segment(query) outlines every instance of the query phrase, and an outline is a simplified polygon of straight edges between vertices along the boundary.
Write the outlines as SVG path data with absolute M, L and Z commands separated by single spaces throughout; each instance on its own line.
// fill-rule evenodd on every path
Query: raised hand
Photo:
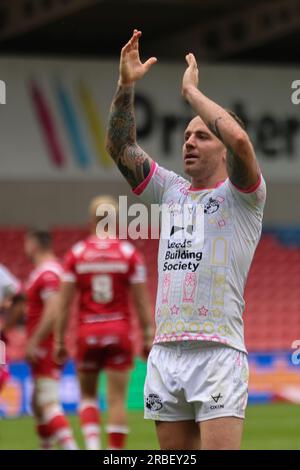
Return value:
M 157 62 L 157 58 L 153 57 L 150 58 L 144 63 L 141 62 L 139 54 L 139 39 L 142 33 L 135 29 L 131 38 L 125 46 L 121 49 L 120 66 L 119 70 L 120 72 L 119 81 L 119 85 L 131 85 L 141 78 L 147 73 L 151 66 Z
M 195 57 L 192 53 L 190 53 L 185 56 L 188 66 L 183 76 L 182 85 L 182 93 L 184 96 L 187 91 L 189 87 L 193 87 L 197 88 L 198 87 L 199 77 L 199 72 L 197 64 Z

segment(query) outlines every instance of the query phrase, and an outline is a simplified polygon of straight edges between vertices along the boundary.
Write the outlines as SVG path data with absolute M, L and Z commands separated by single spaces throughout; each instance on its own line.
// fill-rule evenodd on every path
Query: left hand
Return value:
M 31 364 L 33 364 L 37 362 L 39 357 L 38 344 L 34 341 L 29 341 L 26 348 L 25 357 L 26 361 L 30 363 Z
M 54 361 L 58 364 L 63 364 L 67 361 L 68 357 L 68 352 L 66 347 L 64 343 L 64 341 L 55 341 L 54 344 L 53 353 L 53 357 Z
M 192 53 L 190 53 L 185 56 L 188 66 L 183 76 L 182 85 L 182 93 L 184 97 L 186 93 L 190 87 L 194 87 L 196 88 L 198 87 L 199 79 L 199 72 L 197 64 L 195 57 Z
M 145 330 L 143 338 L 142 349 L 141 353 L 142 359 L 147 360 L 148 357 L 152 348 L 154 339 L 154 331 L 151 325 Z
M 152 348 L 152 343 L 151 343 L 148 341 L 144 341 L 143 344 L 141 352 L 141 356 L 143 360 L 147 361 L 147 359 L 149 355 Z

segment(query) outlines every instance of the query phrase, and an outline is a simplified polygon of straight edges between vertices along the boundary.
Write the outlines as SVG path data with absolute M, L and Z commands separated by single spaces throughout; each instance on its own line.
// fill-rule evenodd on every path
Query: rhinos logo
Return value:
M 163 405 L 160 397 L 156 394 L 149 394 L 147 398 L 146 399 L 146 408 L 150 410 L 151 411 L 159 411 L 162 407 Z
M 211 198 L 209 198 L 209 201 L 205 204 L 204 213 L 207 214 L 212 214 L 216 212 L 219 209 L 220 205 L 219 201 L 215 199 Z

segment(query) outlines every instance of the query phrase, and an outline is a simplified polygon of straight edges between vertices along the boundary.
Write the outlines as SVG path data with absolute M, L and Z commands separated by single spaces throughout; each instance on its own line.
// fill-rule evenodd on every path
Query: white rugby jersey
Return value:
M 2 303 L 5 298 L 5 297 L 14 295 L 18 293 L 21 289 L 21 283 L 4 265 L 0 264 L 0 303 Z
M 148 176 L 133 192 L 141 196 L 144 202 L 152 204 L 166 204 L 169 209 L 171 225 L 169 237 L 160 238 L 158 258 L 158 284 L 155 315 L 156 323 L 156 333 L 154 343 L 191 340 L 210 341 L 221 343 L 245 352 L 243 320 L 243 313 L 245 304 L 243 296 L 245 284 L 252 259 L 261 234 L 263 212 L 266 196 L 266 186 L 262 176 L 256 185 L 246 191 L 239 190 L 227 179 L 214 188 L 206 189 L 192 189 L 189 181 L 161 167 L 154 163 Z M 178 207 L 189 207 L 192 218 L 189 226 L 184 228 L 178 221 Z M 204 237 L 194 232 L 201 230 L 201 223 L 197 225 L 200 217 L 197 211 L 197 221 L 195 216 L 198 204 L 202 204 Z

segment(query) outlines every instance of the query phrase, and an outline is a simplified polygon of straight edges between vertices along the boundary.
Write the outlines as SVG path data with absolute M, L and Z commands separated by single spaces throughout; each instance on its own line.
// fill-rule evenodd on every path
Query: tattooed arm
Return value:
M 220 106 L 209 99 L 198 90 L 198 70 L 197 63 L 193 54 L 188 54 L 186 58 L 188 65 L 183 78 L 182 93 L 192 107 L 202 119 L 213 134 L 224 143 L 227 149 L 227 167 L 228 175 L 233 184 L 242 189 L 246 189 L 256 184 L 259 179 L 260 171 L 253 147 L 248 135 L 245 131 L 229 113 Z
M 121 172 L 133 188 L 137 186 L 146 178 L 150 171 L 152 160 L 136 142 L 136 128 L 134 112 L 134 86 L 135 82 L 144 76 L 157 59 L 152 57 L 143 64 L 140 60 L 139 55 L 139 47 L 138 42 L 141 35 L 140 31 L 135 30 L 130 40 L 122 49 L 120 61 L 120 76 L 117 90 L 112 103 L 109 118 L 107 134 L 106 148 Z
M 112 103 L 109 119 L 107 135 L 107 150 L 117 165 L 122 174 L 133 188 L 137 186 L 146 178 L 150 171 L 152 160 L 136 142 L 136 129 L 134 113 L 134 89 L 133 85 L 125 86 L 119 85 Z

